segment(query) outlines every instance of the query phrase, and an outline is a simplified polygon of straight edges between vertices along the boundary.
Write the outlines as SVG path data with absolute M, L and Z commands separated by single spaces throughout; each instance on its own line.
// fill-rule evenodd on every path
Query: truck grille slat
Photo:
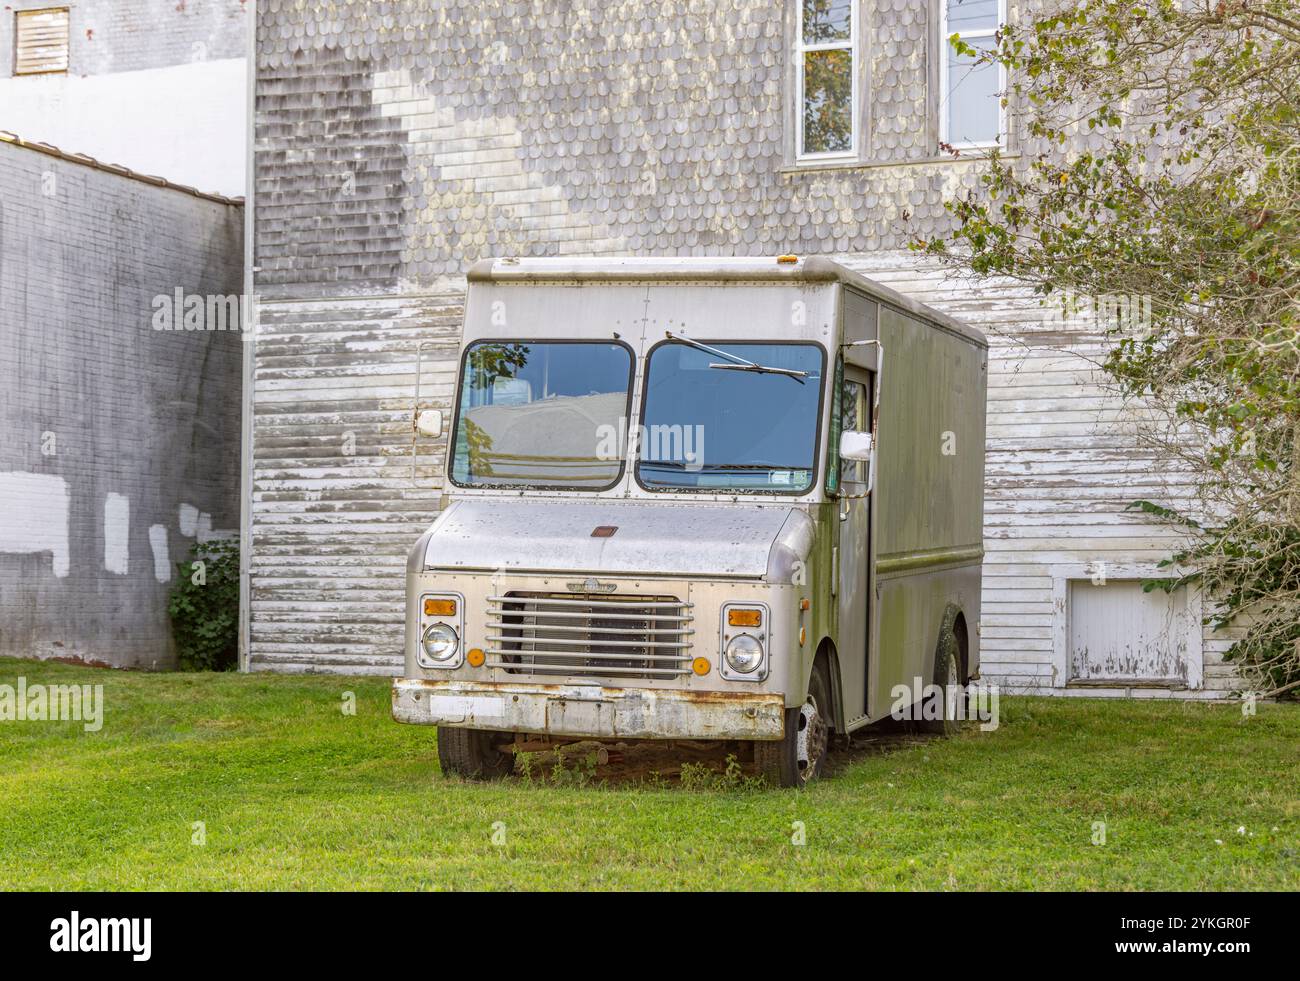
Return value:
M 610 608 L 627 607 L 629 603 L 639 610 L 657 608 L 674 609 L 690 606 L 676 599 L 667 600 L 657 599 L 650 601 L 640 601 L 635 597 L 612 599 L 605 594 L 580 594 L 591 598 L 585 599 L 573 598 L 569 596 L 552 598 L 536 593 L 511 593 L 504 596 L 488 596 L 488 603 L 504 603 L 519 602 L 519 596 L 529 596 L 528 602 L 534 606 L 600 607 Z
M 529 664 L 527 671 L 519 671 L 517 662 L 497 661 L 485 661 L 486 666 L 507 669 L 513 673 L 570 675 L 581 674 L 585 676 L 633 677 L 656 677 L 667 678 L 681 676 L 689 671 L 674 668 L 618 667 L 603 666 L 599 671 L 579 671 L 568 665 L 555 665 Z
M 675 654 L 646 654 L 611 653 L 600 654 L 600 660 L 638 663 L 653 661 L 657 665 L 661 662 L 689 662 L 691 657 Z M 558 658 L 571 659 L 581 659 L 591 657 L 588 651 L 529 651 L 529 657 L 552 659 Z M 510 656 L 518 654 L 517 650 L 498 648 L 486 648 L 485 653 L 489 655 Z
M 627 621 L 639 622 L 649 619 L 667 624 L 688 622 L 693 619 L 690 615 L 642 614 L 610 613 L 595 614 L 598 619 L 618 622 Z M 533 609 L 528 611 L 529 620 L 536 619 L 559 620 L 565 621 L 587 615 L 578 610 L 554 611 L 541 611 Z M 503 610 L 491 605 L 488 611 L 493 614 L 501 614 Z
M 556 594 L 539 592 L 513 591 L 488 598 L 489 627 L 495 632 L 488 638 L 493 647 L 486 652 L 494 657 L 486 666 L 502 668 L 512 674 L 555 674 L 585 677 L 662 678 L 689 675 L 692 605 L 670 596 L 610 596 L 606 594 Z
M 652 640 L 614 640 L 601 638 L 594 642 L 601 648 L 634 648 L 638 649 L 657 648 L 684 649 L 690 647 L 690 643 Z M 567 635 L 555 638 L 531 637 L 526 638 L 534 645 L 564 646 L 573 644 L 574 640 L 571 630 Z M 515 641 L 519 639 L 518 633 L 504 635 L 488 635 L 488 641 Z
M 684 629 L 680 627 L 669 627 L 641 630 L 637 631 L 638 635 L 659 635 L 688 636 L 694 633 L 694 629 Z M 561 625 L 536 623 L 531 625 L 529 629 L 535 632 L 571 632 L 571 626 Z M 587 632 L 593 634 L 627 634 L 627 627 L 587 627 Z M 500 629 L 505 628 L 516 629 L 518 624 L 508 623 L 501 621 L 489 621 L 485 626 L 490 629 Z

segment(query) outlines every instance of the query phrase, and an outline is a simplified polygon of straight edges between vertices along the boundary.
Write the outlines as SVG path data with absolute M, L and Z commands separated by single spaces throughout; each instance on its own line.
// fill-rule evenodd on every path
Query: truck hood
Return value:
M 764 578 L 771 582 L 789 582 L 797 564 L 805 561 L 813 541 L 812 520 L 801 510 L 781 505 L 639 504 L 635 503 L 471 499 L 454 502 L 442 513 L 421 542 L 424 570 L 554 572 L 567 574 L 708 577 L 726 576 Z

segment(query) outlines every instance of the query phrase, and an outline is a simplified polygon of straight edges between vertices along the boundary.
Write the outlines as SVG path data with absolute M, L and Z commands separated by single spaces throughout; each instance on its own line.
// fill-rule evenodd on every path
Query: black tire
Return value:
M 948 685 L 962 685 L 960 649 L 954 626 L 946 622 L 936 649 L 932 682 L 943 695 L 926 697 L 918 708 L 921 716 L 916 722 L 916 729 L 920 732 L 945 736 L 955 736 L 960 730 L 959 717 L 950 717 L 954 708 L 960 710 L 961 706 L 949 704 L 946 694 Z M 937 712 L 939 717 L 935 718 L 926 717 Z M 958 699 L 964 698 L 964 693 L 958 692 Z
M 823 662 L 819 661 L 814 667 L 809 683 L 808 698 L 804 706 L 786 709 L 784 737 L 777 741 L 754 741 L 755 761 L 761 774 L 773 785 L 785 788 L 802 788 L 823 774 L 833 728 L 830 689 Z
M 511 735 L 502 732 L 439 726 L 437 730 L 438 755 L 442 771 L 445 776 L 457 776 L 472 780 L 491 780 L 503 778 L 513 772 L 514 762 L 513 754 L 503 752 L 496 748 L 498 744 L 509 741 Z

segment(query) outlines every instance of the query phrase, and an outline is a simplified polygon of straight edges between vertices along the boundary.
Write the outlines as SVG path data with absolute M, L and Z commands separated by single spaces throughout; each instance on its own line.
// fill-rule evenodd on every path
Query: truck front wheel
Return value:
M 442 772 L 448 776 L 454 775 L 473 780 L 491 780 L 507 776 L 513 771 L 514 755 L 497 749 L 498 745 L 511 739 L 508 733 L 440 726 L 437 729 L 438 754 Z
M 814 667 L 809 683 L 808 694 L 804 705 L 786 710 L 784 738 L 776 741 L 758 741 L 754 743 L 755 760 L 762 775 L 770 782 L 781 787 L 801 788 L 822 774 L 829 748 L 831 729 L 829 686 L 826 680 L 823 664 L 819 661 Z

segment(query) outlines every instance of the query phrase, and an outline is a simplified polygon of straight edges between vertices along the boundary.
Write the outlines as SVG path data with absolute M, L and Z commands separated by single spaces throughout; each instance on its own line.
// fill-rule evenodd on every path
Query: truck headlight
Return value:
M 733 670 L 742 674 L 749 674 L 758 668 L 763 659 L 763 644 L 755 637 L 748 634 L 738 634 L 730 640 L 725 649 L 724 655 L 729 666 Z
M 443 623 L 434 623 L 425 630 L 422 636 L 422 644 L 424 651 L 429 658 L 436 661 L 444 661 L 454 656 L 458 650 L 459 638 L 453 626 Z

